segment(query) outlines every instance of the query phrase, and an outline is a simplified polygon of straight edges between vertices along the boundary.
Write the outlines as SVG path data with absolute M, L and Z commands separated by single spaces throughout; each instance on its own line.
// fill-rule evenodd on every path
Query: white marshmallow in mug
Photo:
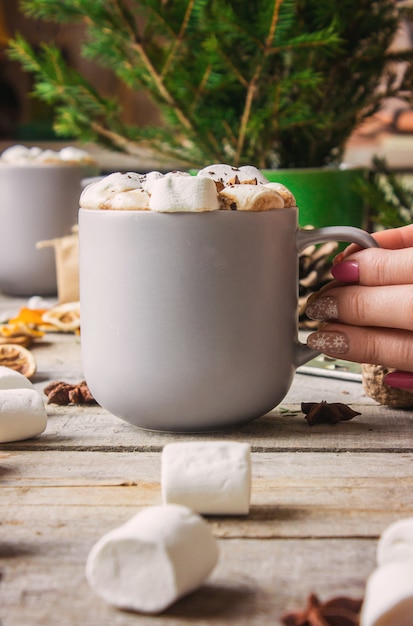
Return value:
M 163 449 L 161 459 L 161 482 L 163 499 L 164 503 L 174 503 L 186 506 L 199 513 L 207 515 L 243 515 L 248 514 L 250 505 L 251 483 L 251 471 L 250 448 L 249 444 L 238 442 L 212 441 L 201 442 L 186 441 L 167 444 Z
M 270 188 L 265 185 L 245 184 L 235 184 L 223 188 L 218 194 L 220 203 L 222 209 L 243 211 L 260 211 L 284 208 L 284 201 L 280 194 L 275 190 Z
M 239 168 L 240 172 L 237 176 L 241 183 L 244 181 L 256 179 L 257 184 L 267 184 L 268 180 L 257 167 L 250 165 L 246 165 Z
M 29 148 L 23 145 L 13 145 L 3 151 L 1 155 L 0 160 L 11 164 L 22 164 L 30 163 L 34 161 L 40 156 L 42 152 L 41 148 L 33 146 Z
M 0 390 L 0 442 L 2 443 L 22 440 L 30 438 L 40 434 L 45 430 L 47 423 L 47 415 L 42 397 L 35 389 L 23 388 L 11 388 Z
M 413 617 L 413 560 L 395 560 L 386 563 L 374 570 L 368 579 L 360 619 L 360 626 L 411 626 Z
M 155 180 L 151 186 L 151 195 L 149 203 L 149 208 L 154 211 L 161 212 L 193 212 L 214 211 L 220 209 L 215 184 L 212 179 L 193 176 L 177 175 L 171 175 Z
M 227 184 L 229 180 L 233 179 L 235 175 L 239 174 L 239 168 L 226 164 L 211 164 L 202 169 L 198 171 L 197 176 L 209 178 L 216 182 Z
M 197 176 L 206 177 L 210 178 L 216 182 L 222 183 L 225 185 L 236 176 L 241 183 L 244 181 L 256 179 L 258 184 L 263 184 L 268 183 L 268 179 L 261 173 L 259 169 L 252 165 L 242 166 L 240 168 L 225 164 L 212 164 L 198 171 Z
M 21 145 L 13 145 L 6 149 L 1 155 L 0 160 L 12 164 L 22 164 L 53 163 L 57 164 L 62 163 L 69 163 L 78 164 L 94 162 L 89 153 L 84 150 L 70 146 L 65 147 L 58 151 L 47 149 L 42 149 L 36 146 L 28 147 Z
M 165 175 L 158 171 L 151 171 L 146 174 L 142 175 L 141 182 L 143 189 L 149 194 L 151 194 L 151 191 L 153 183 L 160 178 L 163 178 L 164 176 Z
M 86 567 L 86 577 L 91 588 L 108 603 L 122 609 L 154 614 L 164 610 L 178 599 L 199 587 L 212 571 L 218 561 L 218 546 L 205 520 L 186 507 L 175 505 L 151 507 L 144 509 L 123 525 L 104 535 L 93 547 L 88 557 Z
M 101 179 L 91 183 L 84 188 L 80 197 L 80 207 L 94 209 L 111 209 L 113 203 L 118 208 L 122 208 L 120 201 L 123 193 L 133 190 L 140 190 L 144 191 L 142 185 L 142 175 L 133 172 L 123 173 L 115 172 Z M 119 193 L 121 198 L 115 198 Z
M 413 560 L 413 517 L 399 520 L 387 527 L 380 537 L 377 547 L 377 563 L 379 566 L 391 561 L 409 559 Z
M 265 182 L 265 187 L 275 190 L 282 197 L 284 201 L 284 207 L 296 207 L 296 201 L 295 197 L 291 191 L 287 187 L 281 183 L 277 182 Z

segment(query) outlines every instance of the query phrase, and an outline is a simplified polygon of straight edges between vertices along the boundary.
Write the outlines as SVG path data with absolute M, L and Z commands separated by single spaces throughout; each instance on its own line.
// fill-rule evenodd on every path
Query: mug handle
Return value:
M 357 244 L 364 248 L 376 248 L 380 247 L 374 238 L 369 234 L 363 230 L 355 227 L 345 226 L 332 226 L 309 230 L 298 229 L 296 236 L 297 255 L 309 245 L 331 241 L 344 241 Z M 312 349 L 298 341 L 295 347 L 295 368 L 299 367 L 318 355 L 320 352 Z

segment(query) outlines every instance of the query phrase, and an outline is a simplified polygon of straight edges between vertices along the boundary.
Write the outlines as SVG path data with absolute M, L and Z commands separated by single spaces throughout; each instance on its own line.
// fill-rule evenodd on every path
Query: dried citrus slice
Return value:
M 31 309 L 27 307 L 22 307 L 19 311 L 18 315 L 14 318 L 9 319 L 9 324 L 20 323 L 36 326 L 43 324 L 42 316 L 48 309 Z
M 6 338 L 0 335 L 0 345 L 9 344 L 16 344 L 21 345 L 27 348 L 31 346 L 33 342 L 32 338 L 26 335 L 21 334 L 23 335 L 15 335 L 11 337 Z
M 36 372 L 36 362 L 32 353 L 23 346 L 15 344 L 4 344 L 0 346 L 0 365 L 4 366 L 19 372 L 28 378 L 30 378 Z
M 19 344 L 28 347 L 32 344 L 33 340 L 43 337 L 44 333 L 23 323 L 14 323 L 12 324 L 4 324 L 0 325 L 0 344 Z
M 79 329 L 80 323 L 80 304 L 77 300 L 76 302 L 71 302 L 58 305 L 46 311 L 42 316 L 43 321 L 49 324 L 53 324 L 57 330 L 68 331 L 75 331 Z

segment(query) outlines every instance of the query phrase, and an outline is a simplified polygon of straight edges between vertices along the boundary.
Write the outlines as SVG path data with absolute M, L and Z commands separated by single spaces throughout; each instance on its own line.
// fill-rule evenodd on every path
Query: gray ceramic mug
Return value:
M 79 209 L 80 261 L 81 346 L 85 378 L 98 403 L 113 414 L 141 428 L 173 432 L 192 432 L 234 428 L 266 413 L 280 403 L 288 391 L 296 368 L 314 356 L 314 352 L 297 341 L 298 252 L 312 243 L 333 240 L 355 242 L 365 247 L 378 245 L 366 232 L 350 227 L 332 227 L 311 231 L 297 230 L 297 208 L 287 208 L 262 212 L 219 211 L 204 213 L 158 213 L 147 211 L 111 211 Z
M 54 239 L 70 234 L 72 226 L 77 223 L 77 219 L 82 177 L 85 173 L 85 168 L 79 165 L 70 165 L 48 164 L 38 165 L 32 164 L 16 165 L 0 163 L 0 227 L 3 236 L 0 247 L 0 291 L 10 295 L 20 296 L 41 295 L 55 295 L 57 291 L 57 281 L 54 251 L 52 247 L 37 249 L 36 244 L 40 241 Z

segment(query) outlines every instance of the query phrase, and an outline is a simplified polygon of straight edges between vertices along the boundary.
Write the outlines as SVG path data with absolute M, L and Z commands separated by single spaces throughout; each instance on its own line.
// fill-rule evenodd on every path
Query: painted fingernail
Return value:
M 311 319 L 316 320 L 338 320 L 338 309 L 337 302 L 335 298 L 331 296 L 324 296 L 308 301 L 305 312 L 307 316 Z
M 344 253 L 342 252 L 338 253 L 340 254 L 335 255 L 337 256 L 333 259 L 333 265 L 334 265 L 338 264 L 342 262 L 344 257 Z
M 337 280 L 344 282 L 353 283 L 357 283 L 359 280 L 359 263 L 355 261 L 350 260 L 348 261 L 344 261 L 333 266 L 331 270 L 332 276 Z
M 386 375 L 383 380 L 385 384 L 393 388 L 409 390 L 413 389 L 413 373 L 409 372 L 399 371 L 395 371 Z
M 332 356 L 346 354 L 349 348 L 349 341 L 347 336 L 343 333 L 335 331 L 318 331 L 308 336 L 307 341 L 307 345 L 311 348 Z

